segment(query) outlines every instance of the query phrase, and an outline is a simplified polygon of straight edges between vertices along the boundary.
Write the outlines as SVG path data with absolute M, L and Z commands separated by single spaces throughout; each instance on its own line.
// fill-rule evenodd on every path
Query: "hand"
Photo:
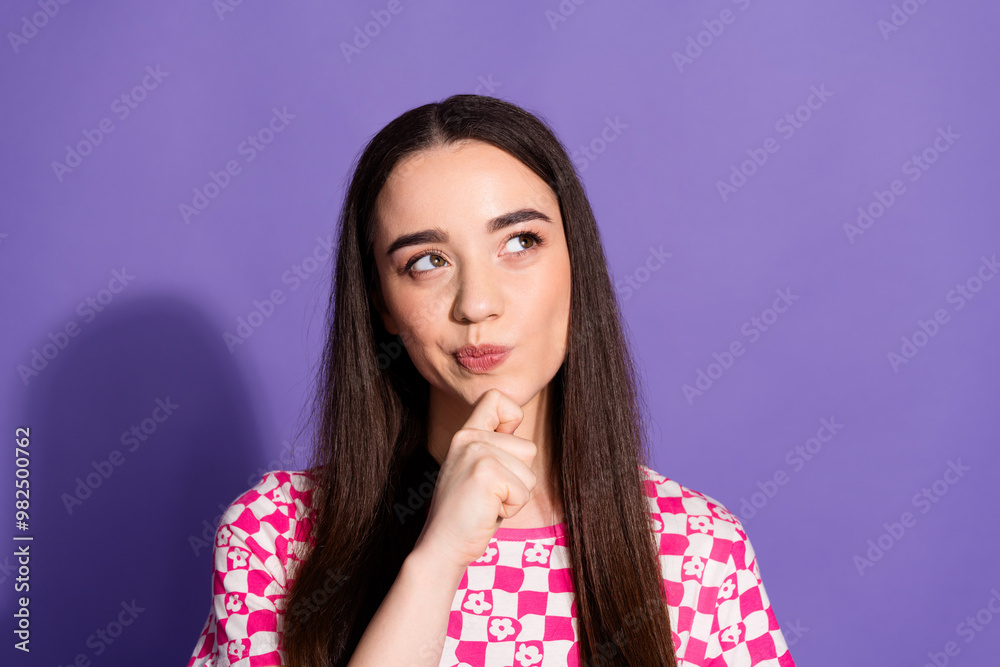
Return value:
M 523 420 L 523 412 L 518 404 L 496 388 L 486 391 L 476 404 L 468 420 L 453 437 L 437 478 L 425 525 L 413 548 L 426 550 L 464 570 L 469 564 L 482 556 L 503 519 L 513 517 L 529 501 L 538 480 L 530 468 L 537 451 L 535 443 L 512 434 Z

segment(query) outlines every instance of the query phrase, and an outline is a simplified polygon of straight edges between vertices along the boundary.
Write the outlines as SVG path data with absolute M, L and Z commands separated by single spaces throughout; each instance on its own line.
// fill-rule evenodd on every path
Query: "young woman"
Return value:
M 213 666 L 537 665 L 794 665 L 764 589 L 754 551 L 739 521 L 719 503 L 650 469 L 634 373 L 596 222 L 566 151 L 542 120 L 514 105 L 488 96 L 458 95 L 401 114 L 371 139 L 355 166 L 340 219 L 339 244 L 317 403 L 316 453 L 307 471 L 271 471 L 229 506 L 217 530 L 214 554 L 213 606 L 188 666 Z

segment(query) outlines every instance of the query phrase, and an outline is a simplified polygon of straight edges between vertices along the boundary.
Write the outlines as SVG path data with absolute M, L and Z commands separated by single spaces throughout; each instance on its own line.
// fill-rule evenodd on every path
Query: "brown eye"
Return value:
M 534 241 L 531 237 L 527 236 L 520 237 L 522 240 L 521 244 L 523 248 L 529 248 L 534 245 Z M 528 242 L 526 243 L 522 242 L 525 240 Z
M 440 254 L 428 253 L 413 259 L 405 269 L 415 273 L 426 271 L 443 266 L 447 263 Z
M 532 248 L 537 242 L 537 240 L 533 234 L 527 233 L 523 233 L 511 237 L 508 241 L 506 248 L 508 252 L 515 253 L 522 252 Z

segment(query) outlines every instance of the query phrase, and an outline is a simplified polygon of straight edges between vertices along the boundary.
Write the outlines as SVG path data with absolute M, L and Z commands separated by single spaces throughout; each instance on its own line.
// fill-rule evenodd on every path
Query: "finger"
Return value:
M 494 490 L 495 495 L 500 501 L 500 507 L 498 513 L 498 519 L 505 518 L 510 518 L 518 512 L 530 499 L 530 491 L 518 476 L 508 472 L 498 483 Z
M 458 431 L 453 437 L 450 447 L 459 448 L 466 448 L 475 443 L 489 444 L 499 449 L 506 451 L 521 460 L 530 467 L 537 453 L 537 447 L 534 442 L 515 435 L 465 427 Z
M 511 434 L 479 430 L 464 430 L 456 434 L 457 442 L 464 443 L 480 442 L 488 444 L 515 457 L 530 467 L 537 453 L 537 447 L 533 441 Z
M 480 397 L 463 427 L 469 427 L 489 431 L 497 431 L 503 433 L 512 433 L 520 424 L 523 418 L 523 412 L 516 402 L 495 388 L 491 388 Z
M 488 443 L 484 443 L 487 445 L 486 455 L 494 458 L 509 471 L 528 492 L 534 489 L 537 483 L 537 477 L 531 469 L 524 461 L 509 453 Z

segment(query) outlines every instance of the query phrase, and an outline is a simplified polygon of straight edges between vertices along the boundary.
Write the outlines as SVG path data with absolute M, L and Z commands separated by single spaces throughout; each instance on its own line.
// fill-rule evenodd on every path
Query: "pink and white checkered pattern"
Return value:
M 738 519 L 718 502 L 642 466 L 650 512 L 651 536 L 657 543 L 678 665 L 691 667 L 795 667 L 768 600 L 752 546 Z M 541 667 L 578 665 L 576 611 L 564 522 L 554 526 L 527 529 L 499 528 L 482 557 L 469 565 L 454 597 L 440 665 L 444 667 Z M 285 597 L 299 562 L 308 552 L 309 513 L 312 479 L 306 471 L 272 471 L 230 505 L 219 523 L 214 551 L 213 606 L 187 667 L 266 667 L 282 665 L 286 659 L 281 643 Z
M 440 665 L 484 665 L 524 666 L 576 664 L 576 623 L 573 591 L 564 524 L 525 530 L 499 527 L 482 557 L 469 565 L 455 595 Z
M 674 642 L 679 665 L 701 666 L 794 667 L 794 663 L 770 605 L 752 546 L 738 518 L 713 498 L 688 488 L 645 467 L 646 492 L 650 505 L 652 527 L 659 540 L 659 554 Z

